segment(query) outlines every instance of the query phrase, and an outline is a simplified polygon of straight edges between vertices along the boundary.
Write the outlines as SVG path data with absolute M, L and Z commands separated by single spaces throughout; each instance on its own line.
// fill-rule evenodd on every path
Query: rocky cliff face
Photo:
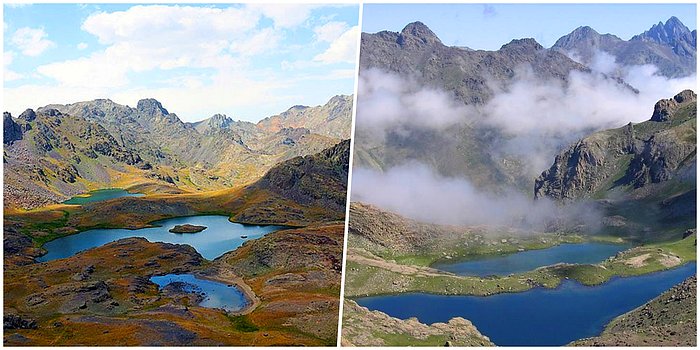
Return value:
M 19 124 L 14 121 L 10 113 L 4 112 L 3 115 L 3 144 L 10 144 L 22 138 L 22 129 Z
M 628 41 L 623 40 L 616 36 L 609 34 L 600 34 L 590 27 L 579 27 L 569 34 L 561 38 L 553 45 L 552 50 L 576 55 L 583 64 L 592 64 L 596 52 L 604 52 L 614 56 L 616 63 L 624 65 L 634 65 L 653 64 L 659 69 L 659 73 L 668 77 L 678 77 L 687 76 L 696 72 L 696 32 L 689 29 L 675 17 L 671 17 L 666 23 L 659 22 L 647 31 L 632 38 Z
M 549 197 L 557 199 L 571 199 L 604 195 L 604 193 L 617 187 L 641 188 L 647 184 L 664 182 L 674 177 L 683 167 L 690 166 L 696 155 L 696 94 L 687 89 L 671 99 L 658 101 L 650 120 L 636 125 L 630 124 L 621 128 L 597 132 L 579 141 L 557 156 L 552 166 L 540 175 L 535 182 L 534 192 L 535 198 Z

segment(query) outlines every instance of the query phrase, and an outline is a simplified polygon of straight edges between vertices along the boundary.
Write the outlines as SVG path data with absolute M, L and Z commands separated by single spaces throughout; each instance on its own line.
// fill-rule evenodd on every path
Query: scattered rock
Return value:
M 37 324 L 35 320 L 27 318 L 14 314 L 7 314 L 3 316 L 4 324 L 2 329 L 37 329 Z

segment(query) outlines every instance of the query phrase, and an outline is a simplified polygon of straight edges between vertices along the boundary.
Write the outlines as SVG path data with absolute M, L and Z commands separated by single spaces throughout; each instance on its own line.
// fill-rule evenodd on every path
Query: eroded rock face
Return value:
M 650 120 L 658 122 L 664 122 L 670 120 L 672 115 L 676 113 L 678 109 L 686 104 L 697 100 L 697 95 L 691 90 L 685 90 L 672 98 L 658 101 L 654 108 L 654 112 Z
M 19 124 L 14 121 L 10 113 L 4 111 L 3 116 L 3 143 L 6 145 L 11 144 L 15 141 L 22 139 L 22 129 Z
M 669 180 L 696 150 L 696 134 L 695 130 L 696 110 L 696 95 L 693 91 L 685 90 L 671 99 L 659 101 L 650 121 L 635 125 L 629 124 L 625 127 L 597 132 L 581 140 L 557 156 L 552 166 L 538 177 L 535 182 L 534 193 L 535 198 L 549 197 L 557 199 L 570 199 L 590 196 L 599 191 L 606 191 L 612 187 L 628 185 L 638 189 L 650 183 L 658 183 Z

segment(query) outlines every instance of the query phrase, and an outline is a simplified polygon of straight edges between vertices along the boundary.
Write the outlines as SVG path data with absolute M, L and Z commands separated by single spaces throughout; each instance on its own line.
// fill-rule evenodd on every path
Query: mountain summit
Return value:
M 652 41 L 661 44 L 671 46 L 675 54 L 686 57 L 694 57 L 696 50 L 696 34 L 684 25 L 676 16 L 669 18 L 665 23 L 660 22 L 652 26 L 650 29 L 639 35 L 634 36 L 630 41 Z
M 414 46 L 418 47 L 427 45 L 430 46 L 437 44 L 441 44 L 440 40 L 426 25 L 418 21 L 406 25 L 400 34 L 396 42 L 402 47 L 410 46 Z

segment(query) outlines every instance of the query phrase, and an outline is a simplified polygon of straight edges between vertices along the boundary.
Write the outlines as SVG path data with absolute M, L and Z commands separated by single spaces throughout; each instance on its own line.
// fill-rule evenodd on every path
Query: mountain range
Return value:
M 547 49 L 531 38 L 515 39 L 495 51 L 476 50 L 444 45 L 428 27 L 420 22 L 409 23 L 401 32 L 382 31 L 374 34 L 362 33 L 360 57 L 360 74 L 376 69 L 406 78 L 420 86 L 444 91 L 454 97 L 457 102 L 475 108 L 478 115 L 498 91 L 508 91 L 524 67 L 528 67 L 536 80 L 567 86 L 573 72 L 608 81 L 612 85 L 634 93 L 639 91 L 612 72 L 608 75 L 592 70 L 588 65 L 598 50 L 608 52 L 621 64 L 657 64 L 661 74 L 671 77 L 684 76 L 694 73 L 696 57 L 695 32 L 688 29 L 674 16 L 666 22 L 654 26 L 649 30 L 626 41 L 609 34 L 601 35 L 588 27 L 582 27 L 563 37 L 551 48 Z M 524 157 L 503 149 L 510 137 L 501 130 L 477 119 L 473 122 L 458 123 L 445 130 L 432 130 L 403 124 L 401 132 L 391 131 L 379 139 L 368 133 L 358 132 L 356 136 L 354 166 L 384 170 L 411 161 L 418 161 L 429 165 L 442 176 L 465 177 L 477 187 L 498 192 L 506 188 L 515 188 L 524 193 L 529 192 L 537 172 L 533 173 Z M 563 149 L 576 139 L 566 139 L 555 145 Z M 359 96 L 361 110 L 363 96 Z
M 589 65 L 593 62 L 596 54 L 602 51 L 613 56 L 616 63 L 629 66 L 634 65 L 652 64 L 658 68 L 658 73 L 669 78 L 688 76 L 695 73 L 696 67 L 696 46 L 697 30 L 690 31 L 677 17 L 672 17 L 664 23 L 660 22 L 654 25 L 648 30 L 626 41 L 612 34 L 600 34 L 590 27 L 586 26 L 579 27 L 567 35 L 562 37 L 552 46 L 552 50 L 574 55 L 583 63 Z
M 4 112 L 5 207 L 32 208 L 62 201 L 73 195 L 97 188 L 118 187 L 149 193 L 189 193 L 243 186 L 256 180 L 274 165 L 297 156 L 317 153 L 337 143 L 349 133 L 352 100 L 350 96 L 335 96 L 325 105 L 316 107 L 296 106 L 281 114 L 267 118 L 256 124 L 232 119 L 218 114 L 197 123 L 185 123 L 154 99 L 139 100 L 135 108 L 104 99 L 61 105 L 50 105 L 33 110 L 29 109 L 16 118 Z

